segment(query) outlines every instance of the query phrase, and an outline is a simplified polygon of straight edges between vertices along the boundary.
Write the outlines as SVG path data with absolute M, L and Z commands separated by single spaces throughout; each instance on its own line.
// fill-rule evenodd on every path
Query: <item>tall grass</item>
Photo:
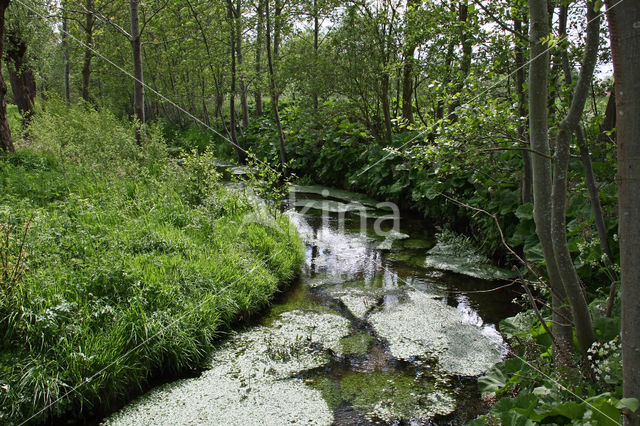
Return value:
M 17 154 L 0 157 L 0 223 L 16 229 L 31 224 L 23 247 L 25 269 L 12 291 L 13 303 L 0 307 L 0 424 L 18 423 L 35 415 L 34 423 L 73 412 L 82 416 L 127 398 L 153 376 L 199 367 L 224 327 L 264 306 L 280 286 L 293 278 L 302 262 L 302 246 L 295 233 L 282 233 L 255 223 L 243 224 L 242 218 L 254 208 L 245 197 L 222 186 L 211 166 L 211 156 L 193 154 L 170 160 L 160 131 L 149 128 L 141 146 L 135 144 L 134 128 L 107 111 L 50 101 L 35 115 L 29 129 L 31 142 L 18 148 Z M 276 218 L 285 230 L 289 228 L 285 217 Z

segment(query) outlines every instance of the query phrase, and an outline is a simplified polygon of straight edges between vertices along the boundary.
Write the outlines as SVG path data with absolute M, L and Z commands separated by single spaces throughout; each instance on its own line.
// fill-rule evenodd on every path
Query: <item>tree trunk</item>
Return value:
M 552 238 L 555 257 L 561 277 L 571 308 L 578 344 L 584 355 L 594 340 L 594 335 L 587 301 L 569 251 L 566 233 L 566 208 L 568 169 L 572 136 L 577 129 L 583 112 L 597 59 L 598 44 L 600 23 L 599 15 L 595 12 L 591 4 L 587 4 L 587 38 L 584 58 L 581 71 L 573 94 L 569 111 L 558 127 L 556 142 L 552 196 Z
M 7 114 L 7 110 L 5 98 L 7 91 L 7 87 L 2 74 L 2 67 L 0 66 L 0 149 L 10 152 L 15 152 L 8 121 Z M 4 54 L 5 24 L 5 12 L 11 0 L 0 0 L 0 65 Z
M 235 45 L 237 41 L 236 34 L 236 21 L 234 18 L 235 13 L 232 0 L 227 0 L 230 29 L 230 42 L 231 64 L 231 85 L 229 98 L 230 118 L 230 131 L 231 141 L 236 151 L 240 163 L 244 163 L 246 160 L 246 154 L 239 144 L 237 136 L 235 103 L 236 91 L 237 70 L 236 67 L 236 56 L 237 50 Z
M 405 13 L 405 46 L 402 82 L 402 116 L 409 124 L 414 122 L 412 99 L 413 87 L 413 71 L 415 47 L 415 42 L 413 38 L 414 23 L 415 19 L 412 15 L 414 10 L 420 3 L 415 0 L 407 0 L 406 5 L 407 9 Z
M 271 32 L 270 23 L 269 0 L 265 0 L 266 32 L 267 61 L 270 80 L 270 84 L 272 103 L 272 109 L 277 128 L 279 143 L 279 148 L 282 172 L 285 177 L 287 176 L 287 165 L 286 142 L 281 123 L 278 105 L 278 95 L 274 72 L 273 60 L 271 50 Z M 278 28 L 279 12 L 276 0 L 276 28 Z M 275 38 L 274 41 L 274 52 L 277 51 L 275 43 Z
M 550 153 L 547 124 L 547 103 L 549 56 L 545 45 L 540 41 L 549 35 L 548 14 L 546 0 L 529 0 L 530 18 L 530 52 L 531 59 L 529 73 L 529 121 L 530 143 L 533 150 L 542 154 L 532 156 L 532 169 L 534 204 L 534 219 L 536 226 L 536 232 L 540 240 L 549 278 L 552 294 L 554 346 L 554 358 L 557 363 L 562 363 L 570 352 L 572 345 L 572 329 L 565 318 L 572 318 L 566 302 L 566 295 L 555 258 L 551 234 L 551 218 L 552 204 L 551 197 L 552 177 L 551 162 L 548 157 Z
M 262 54 L 264 39 L 263 41 L 264 33 L 264 4 L 265 0 L 258 0 L 257 11 L 256 10 L 257 17 L 256 40 L 255 63 L 255 81 L 254 88 L 255 110 L 256 117 L 259 117 L 263 115 L 262 89 Z
M 314 50 L 314 68 L 317 72 L 318 61 L 319 39 L 319 15 L 318 0 L 313 0 L 313 8 L 314 30 L 313 29 L 314 37 L 314 42 L 313 46 Z M 312 85 L 312 89 L 313 107 L 315 115 L 317 116 L 319 105 L 318 93 L 318 89 L 317 82 L 313 80 Z
M 524 50 L 518 39 L 515 39 L 515 46 L 516 86 L 516 92 L 518 96 L 518 112 L 519 118 L 527 116 L 526 94 L 524 86 L 526 78 L 524 54 Z M 523 174 L 521 188 L 521 196 L 523 204 L 532 202 L 532 183 L 531 156 L 529 150 L 522 150 L 523 170 Z M 528 134 L 524 123 L 520 122 L 517 129 L 517 134 L 520 144 L 527 148 L 529 144 L 527 142 Z M 518 34 L 522 33 L 522 22 L 521 17 L 517 16 L 513 19 L 514 29 Z
M 139 15 L 139 0 L 130 0 L 130 10 L 131 36 L 130 40 L 132 49 L 134 72 L 134 114 L 141 124 L 145 124 L 145 103 L 142 50 Z M 141 135 L 139 130 L 136 130 L 136 138 L 139 145 L 141 141 Z
M 612 262 L 613 258 L 609 244 L 607 231 L 602 210 L 599 194 L 596 183 L 587 141 L 583 128 L 578 124 L 575 130 L 581 160 L 585 174 L 585 183 L 588 189 L 592 210 L 594 217 L 594 223 L 599 237 L 601 249 L 605 257 L 604 262 L 612 277 L 615 275 Z M 571 88 L 573 79 L 569 61 L 567 50 L 563 49 L 561 53 L 562 65 L 566 85 Z M 566 37 L 566 17 L 568 14 L 567 5 L 560 5 L 561 11 L 560 15 L 564 17 L 561 24 L 559 33 L 560 37 Z M 594 18 L 591 12 L 587 17 L 588 21 Z M 598 40 L 591 40 L 591 43 L 598 43 Z M 591 55 L 595 54 L 592 48 Z M 615 282 L 611 285 L 615 286 Z
M 382 110 L 384 119 L 386 143 L 390 143 L 392 138 L 392 120 L 391 113 L 390 109 L 391 107 L 389 99 L 390 83 L 390 78 L 388 70 L 384 70 L 381 79 L 381 96 Z
M 90 102 L 90 89 L 91 67 L 91 62 L 93 57 L 93 53 L 91 49 L 93 46 L 93 27 L 95 22 L 95 18 L 92 11 L 93 9 L 93 0 L 86 0 L 85 25 L 85 47 L 82 71 L 82 82 L 81 93 L 83 100 Z
M 599 138 L 599 142 L 603 148 L 607 143 L 615 142 L 616 138 L 615 137 L 616 113 L 615 88 L 611 87 L 611 93 L 610 93 L 605 111 L 605 115 L 604 120 L 600 127 Z M 613 134 L 608 135 L 607 133 L 612 132 L 613 130 Z
M 621 335 L 622 339 L 623 391 L 624 397 L 640 399 L 640 309 L 640 221 L 640 143 L 640 80 L 637 73 L 640 68 L 640 2 L 629 0 L 619 3 L 612 0 L 606 0 L 611 41 L 616 97 L 617 123 L 616 127 L 618 147 L 619 228 L 620 242 L 622 303 Z M 625 425 L 640 425 L 640 409 L 633 413 L 626 413 L 624 421 Z
M 67 41 L 68 33 L 68 20 L 66 6 L 65 2 L 62 2 L 63 13 L 62 24 L 61 42 L 64 56 L 64 87 L 65 99 L 68 105 L 70 102 L 70 85 L 69 76 L 70 72 L 69 55 L 69 50 Z
M 224 95 L 220 93 L 217 93 L 215 99 L 215 108 L 214 115 L 215 117 L 219 117 L 223 122 L 224 120 L 223 111 L 224 99 Z
M 466 79 L 470 71 L 471 65 L 472 47 L 471 38 L 466 27 L 468 20 L 468 14 L 469 8 L 466 0 L 459 3 L 459 13 L 458 17 L 460 25 L 460 42 L 462 49 L 462 56 L 460 66 L 460 79 L 454 90 L 453 95 L 460 94 L 464 88 Z M 457 114 L 455 114 L 455 109 L 461 104 L 460 99 L 460 95 L 458 95 L 449 106 L 448 111 L 448 116 L 451 121 L 457 121 Z
M 6 38 L 7 44 L 7 50 L 8 70 L 15 102 L 23 118 L 23 123 L 27 125 L 33 113 L 33 107 L 37 91 L 34 74 L 27 57 L 27 46 L 21 34 L 17 32 L 10 32 Z
M 241 16 L 242 18 L 241 0 L 237 0 L 235 15 L 235 31 L 236 39 L 237 61 L 237 66 L 241 68 L 240 78 L 239 79 L 240 93 L 242 116 L 242 123 L 244 129 L 249 126 L 249 114 L 247 98 L 247 91 L 242 69 L 243 58 L 242 49 L 242 27 Z

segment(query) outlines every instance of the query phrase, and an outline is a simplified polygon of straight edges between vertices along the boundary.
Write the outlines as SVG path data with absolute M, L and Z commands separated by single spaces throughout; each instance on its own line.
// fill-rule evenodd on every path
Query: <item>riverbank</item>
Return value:
M 303 259 L 302 244 L 284 215 L 269 227 L 248 219 L 258 208 L 243 195 L 222 185 L 208 153 L 170 159 L 160 132 L 149 128 L 139 147 L 135 141 L 135 128 L 107 112 L 49 103 L 46 111 L 36 115 L 30 129 L 30 142 L 19 148 L 17 154 L 0 158 L 0 221 L 2 225 L 2 302 L 0 309 L 0 423 L 42 422 L 54 418 L 81 419 L 136 395 L 151 378 L 201 367 L 217 339 L 230 325 L 265 307 L 274 294 L 295 278 Z

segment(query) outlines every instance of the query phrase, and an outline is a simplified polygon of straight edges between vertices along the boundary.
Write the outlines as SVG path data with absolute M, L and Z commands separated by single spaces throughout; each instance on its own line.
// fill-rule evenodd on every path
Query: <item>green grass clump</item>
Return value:
M 243 218 L 255 208 L 244 195 L 225 188 L 212 168 L 210 154 L 189 154 L 171 160 L 159 129 L 147 128 L 141 146 L 136 145 L 134 127 L 105 111 L 51 101 L 35 115 L 29 129 L 31 141 L 25 146 L 19 146 L 16 155 L 0 156 L 0 222 L 13 232 L 4 249 L 14 261 L 24 238 L 24 269 L 11 287 L 11 303 L 0 303 L 0 424 L 19 423 L 34 416 L 37 423 L 73 412 L 83 417 L 136 394 L 151 376 L 199 367 L 222 331 L 229 325 L 265 306 L 280 287 L 294 278 L 303 259 L 302 247 L 296 232 L 290 232 L 288 220 L 282 214 L 275 220 L 285 232 L 255 223 L 243 223 Z

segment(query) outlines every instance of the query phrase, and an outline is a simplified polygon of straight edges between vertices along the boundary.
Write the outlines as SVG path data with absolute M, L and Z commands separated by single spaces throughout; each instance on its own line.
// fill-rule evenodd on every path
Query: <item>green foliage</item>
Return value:
M 290 175 L 285 178 L 282 172 L 278 170 L 280 165 L 278 161 L 274 159 L 269 164 L 259 159 L 251 153 L 244 168 L 245 174 L 239 175 L 238 179 L 245 183 L 256 195 L 267 202 L 270 210 L 273 215 L 277 214 L 283 202 L 287 197 L 291 186 L 291 182 L 296 176 Z
M 27 222 L 22 226 L 23 232 L 19 227 L 6 223 L 0 223 L 0 335 L 5 335 L 3 343 L 7 341 L 7 333 L 11 329 L 13 321 L 17 313 L 20 294 L 23 277 L 28 268 L 26 264 L 26 253 L 24 249 L 30 224 Z
M 209 195 L 215 195 L 220 185 L 219 181 L 221 177 L 215 166 L 215 159 L 210 150 L 206 150 L 201 154 L 195 150 L 183 154 L 182 159 L 182 165 L 187 177 L 183 190 L 184 196 L 187 202 L 195 206 L 203 203 Z
M 8 260 L 6 270 L 16 269 L 23 243 L 30 267 L 10 276 L 11 290 L 15 302 L 9 322 L 2 306 L 2 348 L 0 352 L 0 424 L 16 424 L 35 415 L 37 421 L 69 415 L 83 417 L 98 407 L 102 410 L 136 393 L 155 373 L 170 374 L 200 366 L 216 339 L 227 326 L 265 306 L 275 292 L 296 275 L 304 254 L 296 233 L 283 233 L 255 222 L 242 226 L 243 218 L 254 210 L 253 203 L 237 192 L 221 185 L 211 165 L 213 157 L 209 151 L 199 155 L 193 152 L 174 160 L 168 156 L 161 133 L 155 126 L 149 127 L 140 147 L 135 144 L 134 127 L 102 109 L 65 105 L 53 99 L 34 117 L 29 130 L 33 141 L 14 155 L 0 157 L 0 222 L 14 224 L 31 223 L 26 241 L 20 228 L 11 231 L 15 238 L 1 250 Z M 283 228 L 288 228 L 286 216 L 274 219 Z M 39 412 L 62 396 L 50 409 Z
M 610 318 L 593 321 L 600 340 L 589 349 L 587 358 L 588 366 L 583 366 L 583 371 L 589 370 L 594 378 L 584 377 L 574 367 L 555 365 L 551 356 L 551 341 L 532 311 L 526 311 L 500 322 L 500 331 L 511 340 L 514 356 L 494 366 L 478 380 L 479 389 L 485 396 L 500 398 L 493 406 L 490 412 L 470 424 L 477 425 L 498 422 L 512 424 L 533 424 L 537 423 L 607 425 L 621 424 L 622 410 L 629 409 L 633 411 L 639 408 L 638 400 L 622 398 L 622 387 L 621 350 L 619 342 L 619 318 Z M 595 307 L 592 314 L 595 318 L 604 318 Z M 582 360 L 573 360 L 576 364 L 581 364 Z

